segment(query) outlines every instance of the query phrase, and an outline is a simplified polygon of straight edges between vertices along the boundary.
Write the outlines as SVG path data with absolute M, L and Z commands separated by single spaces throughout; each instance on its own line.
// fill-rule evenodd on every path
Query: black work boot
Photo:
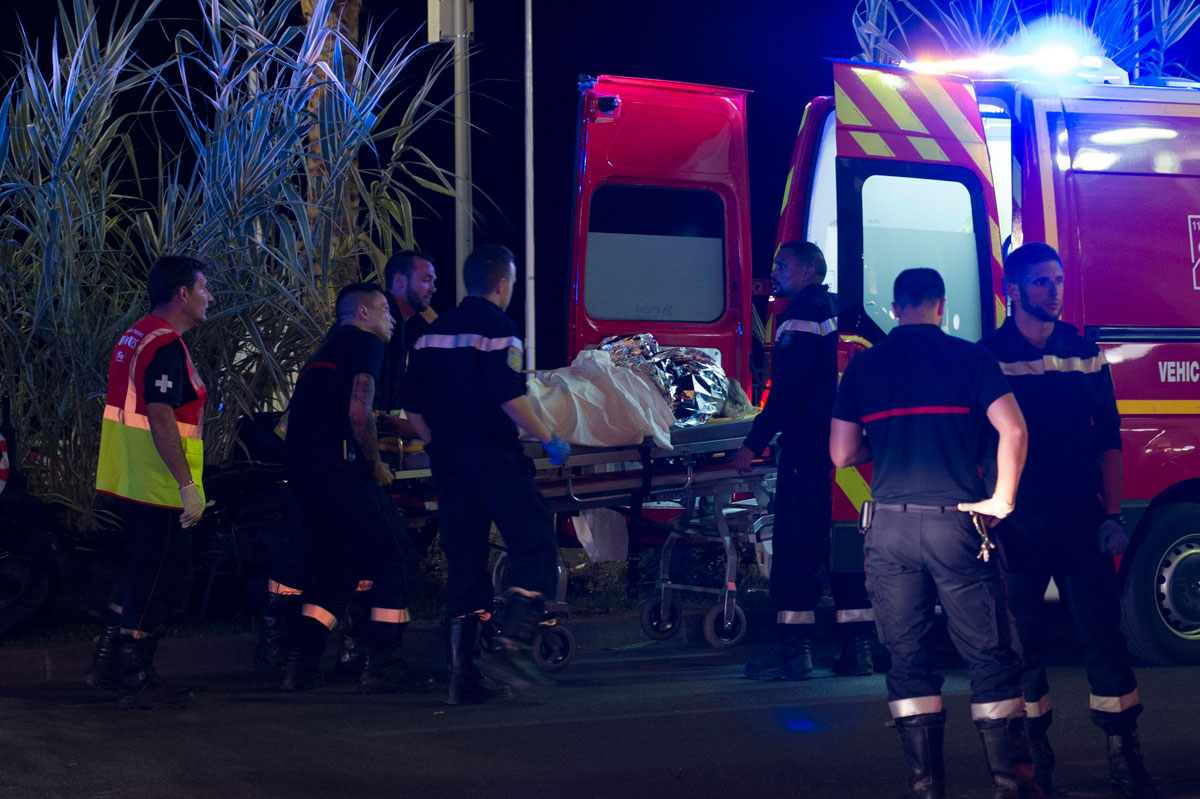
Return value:
M 810 679 L 812 671 L 811 641 L 804 631 L 796 629 L 799 625 L 776 624 L 778 640 L 773 650 L 763 658 L 746 663 L 743 676 L 747 679 L 764 681 L 783 680 L 797 681 Z
M 945 713 L 934 713 L 899 718 L 895 719 L 895 726 L 900 736 L 905 760 L 910 772 L 909 776 L 910 798 L 915 799 L 944 799 L 944 767 L 943 750 Z
M 1110 771 L 1111 786 L 1115 793 L 1123 799 L 1157 799 L 1159 794 L 1155 784 L 1145 768 L 1140 750 L 1140 743 L 1136 731 L 1121 735 L 1107 735 L 1107 753 Z
M 335 671 L 339 674 L 354 676 L 358 675 L 363 667 L 365 655 L 363 640 L 364 627 L 369 622 L 370 610 L 369 603 L 360 596 L 361 592 L 356 592 L 355 596 L 347 606 L 342 627 L 342 634 L 337 658 L 335 662 Z
M 837 674 L 845 676 L 868 676 L 874 674 L 870 637 L 862 635 L 847 635 L 842 636 L 842 650 L 840 654 L 835 660 L 834 669 Z
M 85 677 L 85 683 L 92 688 L 111 690 L 116 689 L 119 677 L 116 659 L 116 655 L 120 637 L 120 628 L 119 623 L 114 625 L 106 625 L 102 630 L 97 640 L 91 665 Z
M 329 630 L 320 622 L 313 618 L 303 615 L 298 617 L 290 637 L 291 641 L 283 667 L 280 690 L 286 692 L 299 692 L 323 685 L 323 679 L 319 672 L 319 664 Z
M 140 638 L 122 635 L 119 639 L 116 654 L 118 678 L 116 687 L 118 708 L 127 709 L 179 708 L 185 705 L 190 696 L 190 688 L 169 685 L 154 671 L 153 660 L 159 639 L 158 635 Z
M 268 593 L 259 622 L 259 636 L 254 658 L 254 668 L 257 673 L 266 674 L 277 672 L 283 665 L 286 658 L 286 644 L 289 626 L 298 612 L 300 603 L 300 594 L 286 594 Z
M 495 682 L 481 674 L 478 663 L 479 653 L 479 618 L 472 614 L 461 618 L 447 618 L 446 653 L 448 666 L 447 695 L 445 703 L 449 705 L 458 705 L 502 702 L 512 698 L 512 690 L 505 684 Z
M 363 694 L 421 693 L 432 689 L 432 677 L 413 675 L 407 663 L 400 655 L 400 648 L 395 646 L 390 649 L 377 651 L 372 647 L 364 647 L 361 669 L 358 676 L 357 692 Z
M 993 799 L 1014 799 L 1018 797 L 1036 797 L 1044 799 L 1044 795 L 1034 780 L 1032 759 L 1027 738 L 1024 714 L 1008 718 L 977 720 L 975 724 L 981 735 L 988 767 L 993 781 Z
M 1053 796 L 1053 771 L 1056 763 L 1055 755 L 1048 738 L 1049 716 L 1043 716 L 1033 719 L 1027 719 L 1027 728 L 1030 752 L 1033 759 L 1034 779 L 1041 791 L 1048 796 Z

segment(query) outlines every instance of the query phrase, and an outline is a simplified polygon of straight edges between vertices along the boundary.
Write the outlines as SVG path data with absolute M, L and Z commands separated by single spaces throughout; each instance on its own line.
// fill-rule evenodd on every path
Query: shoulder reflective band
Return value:
M 1002 372 L 1007 376 L 1042 375 L 1051 372 L 1078 372 L 1086 374 L 1092 374 L 1101 371 L 1106 362 L 1102 353 L 1101 354 L 1085 359 L 1077 357 L 1065 358 L 1049 355 L 1045 355 L 1042 359 L 1028 361 L 1000 362 Z
M 837 318 L 831 318 L 821 322 L 796 319 L 787 320 L 780 325 L 776 334 L 776 342 L 786 333 L 809 333 L 822 336 L 837 332 Z
M 523 344 L 518 337 L 503 337 L 491 338 L 476 334 L 460 334 L 454 335 L 436 334 L 427 334 L 420 337 L 413 346 L 413 350 L 430 348 L 437 349 L 449 349 L 472 348 L 487 352 L 506 350 L 511 347 L 515 347 L 523 352 Z

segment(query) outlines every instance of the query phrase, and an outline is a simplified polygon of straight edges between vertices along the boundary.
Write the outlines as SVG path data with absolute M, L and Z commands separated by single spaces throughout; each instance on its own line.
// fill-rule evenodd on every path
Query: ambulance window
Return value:
M 905 268 L 928 267 L 938 270 L 946 284 L 946 303 L 943 327 L 950 334 L 973 341 L 981 337 L 981 317 L 977 243 L 969 191 L 963 184 L 953 181 L 872 174 L 862 187 L 863 227 L 863 305 L 868 315 L 885 333 L 897 324 L 891 309 L 894 278 Z
M 625 185 L 608 185 L 598 188 L 591 197 L 584 271 L 584 301 L 587 314 L 596 319 L 666 322 L 713 322 L 725 312 L 724 206 L 720 197 L 713 191 Z
M 836 155 L 836 122 L 834 113 L 830 113 L 825 122 L 815 161 L 808 221 L 805 236 L 806 240 L 815 243 L 821 249 L 827 264 L 826 282 L 832 292 L 837 292 L 837 201 L 835 171 Z M 800 177 L 794 176 L 793 181 Z

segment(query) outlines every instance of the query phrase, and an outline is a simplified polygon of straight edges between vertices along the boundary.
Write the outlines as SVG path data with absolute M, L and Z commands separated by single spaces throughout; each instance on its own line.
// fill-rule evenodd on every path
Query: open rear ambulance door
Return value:
M 599 344 L 605 336 L 650 332 L 663 346 L 697 346 L 718 357 L 724 370 L 750 390 L 750 226 L 744 90 L 665 81 L 603 76 L 580 82 L 577 178 L 573 224 L 572 293 L 568 315 L 569 355 Z

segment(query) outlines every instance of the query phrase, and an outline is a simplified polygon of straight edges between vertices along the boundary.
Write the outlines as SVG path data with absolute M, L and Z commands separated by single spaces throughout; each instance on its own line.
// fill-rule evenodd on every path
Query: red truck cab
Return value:
M 1062 318 L 1099 343 L 1111 366 L 1122 421 L 1125 509 L 1133 542 L 1122 562 L 1124 623 L 1132 650 L 1149 661 L 1200 663 L 1200 86 L 1136 86 L 1104 59 L 1084 58 L 1071 72 L 1048 79 L 1026 64 L 1015 77 L 992 72 L 967 78 L 953 65 L 909 68 L 833 61 L 833 97 L 815 97 L 804 106 L 780 212 L 777 244 L 798 238 L 819 244 L 827 258 L 830 288 L 838 294 L 841 362 L 883 337 L 895 323 L 890 311 L 892 281 L 904 267 L 928 266 L 938 269 L 947 283 L 946 332 L 974 341 L 1004 320 L 1003 253 L 1027 241 L 1045 241 L 1058 249 L 1068 278 Z M 570 341 L 572 353 L 613 333 L 650 331 L 668 344 L 718 349 L 726 369 L 748 385 L 751 337 L 748 182 L 745 157 L 745 91 L 683 84 L 603 77 L 582 85 Z M 869 472 L 840 468 L 835 493 L 835 561 L 844 532 L 869 494 Z M 627 293 L 597 294 L 610 279 Z M 618 211 L 598 214 L 608 191 Z M 722 221 L 700 221 L 720 210 Z

